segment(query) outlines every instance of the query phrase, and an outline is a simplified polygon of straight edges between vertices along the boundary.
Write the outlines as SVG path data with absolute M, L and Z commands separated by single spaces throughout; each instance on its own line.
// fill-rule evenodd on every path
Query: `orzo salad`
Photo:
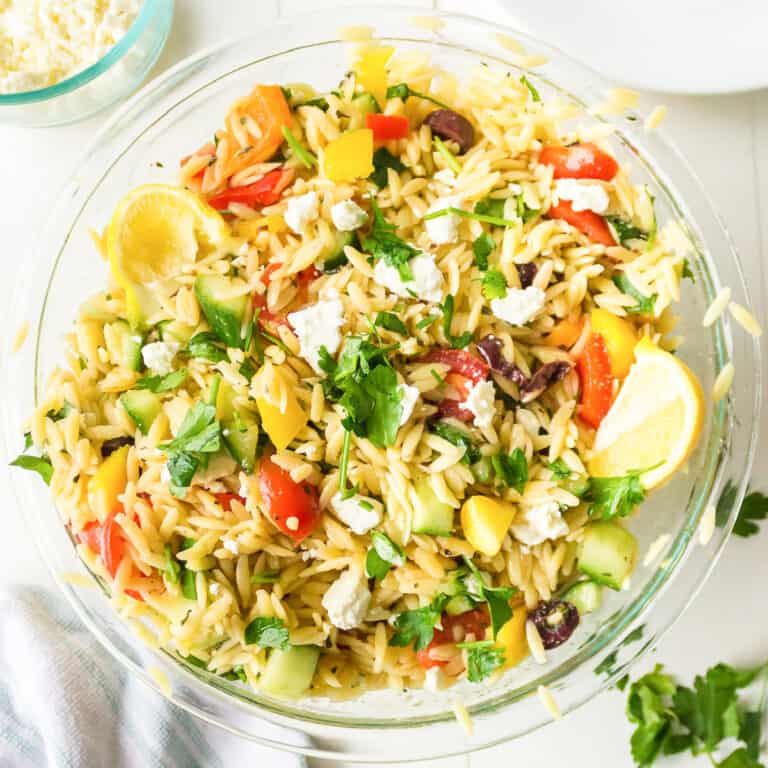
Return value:
M 47 479 L 81 557 L 109 588 L 115 606 L 144 636 L 196 666 L 278 696 L 355 696 L 367 689 L 448 686 L 462 679 L 485 684 L 532 653 L 536 659 L 570 639 L 584 614 L 599 610 L 605 590 L 620 590 L 632 573 L 639 545 L 624 523 L 646 497 L 684 464 L 699 435 L 704 405 L 699 383 L 674 351 L 672 304 L 688 271 L 669 227 L 657 227 L 653 198 L 616 160 L 606 139 L 592 141 L 570 127 L 576 106 L 559 97 L 543 100 L 531 80 L 483 65 L 460 83 L 422 56 L 371 43 L 359 48 L 350 72 L 326 94 L 295 84 L 259 84 L 232 107 L 209 141 L 181 159 L 179 186 L 147 185 L 127 192 L 96 244 L 110 264 L 110 285 L 83 305 L 68 344 L 67 366 L 55 371 L 30 425 L 29 452 L 21 463 Z

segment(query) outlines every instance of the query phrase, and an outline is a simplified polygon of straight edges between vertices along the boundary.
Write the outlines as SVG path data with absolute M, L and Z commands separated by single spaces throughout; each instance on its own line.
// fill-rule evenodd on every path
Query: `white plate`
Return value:
M 501 4 L 511 13 L 520 28 L 562 49 L 615 81 L 646 90 L 700 94 L 745 91 L 768 86 L 768 57 L 765 52 L 768 9 L 767 0 L 581 0 L 547 0 L 500 0 Z

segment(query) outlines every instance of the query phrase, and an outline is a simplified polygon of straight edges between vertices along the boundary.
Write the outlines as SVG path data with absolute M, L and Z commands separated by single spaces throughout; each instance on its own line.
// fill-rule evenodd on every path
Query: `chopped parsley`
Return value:
M 488 258 L 495 248 L 495 242 L 492 236 L 488 233 L 484 232 L 474 240 L 473 245 L 474 261 L 474 265 L 478 267 L 481 271 L 487 270 L 489 265 Z
M 281 128 L 282 134 L 290 148 L 296 157 L 305 167 L 310 168 L 317 165 L 318 162 L 316 156 L 304 147 L 301 144 L 288 126 L 284 125 Z
M 625 307 L 626 312 L 634 314 L 644 314 L 653 312 L 654 307 L 657 295 L 655 294 L 648 296 L 640 292 L 631 282 L 624 272 L 620 272 L 613 276 L 613 282 L 619 289 L 623 293 L 635 299 L 637 304 L 633 306 Z
M 540 209 L 531 208 L 525 203 L 524 195 L 521 193 L 516 196 L 516 213 L 518 217 L 524 224 L 532 220 L 540 215 Z
M 412 643 L 416 651 L 425 649 L 433 639 L 435 626 L 440 620 L 443 609 L 449 598 L 445 594 L 440 594 L 428 605 L 421 608 L 402 612 L 396 618 L 394 624 L 395 632 L 389 641 L 389 646 L 406 647 Z
M 644 241 L 647 239 L 647 234 L 630 222 L 618 216 L 608 214 L 605 218 L 610 227 L 615 238 L 621 245 L 626 247 L 631 241 L 641 240 Z
M 694 284 L 696 281 L 695 275 L 691 269 L 687 257 L 683 262 L 681 274 L 681 279 L 690 279 Z
M 473 208 L 475 214 L 485 215 L 495 217 L 503 217 L 506 201 L 507 199 L 486 197 L 478 201 Z
M 183 368 L 163 376 L 158 375 L 154 376 L 147 376 L 138 380 L 134 386 L 138 389 L 147 389 L 155 393 L 159 393 L 171 391 L 177 388 L 187 379 L 188 373 L 187 368 Z
M 365 565 L 366 576 L 378 580 L 383 579 L 392 567 L 402 565 L 405 561 L 405 551 L 381 531 L 371 531 L 371 546 L 368 550 Z
M 505 297 L 507 290 L 507 282 L 504 275 L 500 270 L 492 269 L 486 272 L 482 279 L 482 290 L 484 297 L 488 300 L 499 299 Z
M 255 644 L 263 648 L 273 648 L 284 650 L 289 647 L 289 632 L 283 620 L 277 617 L 256 617 L 246 626 L 244 634 L 244 641 L 246 645 Z
M 413 281 L 413 275 L 409 265 L 411 259 L 420 254 L 419 250 L 395 235 L 396 226 L 387 221 L 376 201 L 372 198 L 373 221 L 370 234 L 362 239 L 362 247 L 376 259 L 383 259 L 388 265 L 396 268 L 403 282 Z
M 408 330 L 404 323 L 396 314 L 389 312 L 379 312 L 376 317 L 374 325 L 404 336 L 408 336 Z
M 435 321 L 439 319 L 439 315 L 428 315 L 421 320 L 417 322 L 416 327 L 420 330 L 424 329 L 432 325 Z
M 480 682 L 487 678 L 496 670 L 502 667 L 505 662 L 505 654 L 503 649 L 494 645 L 493 640 L 482 640 L 469 643 L 458 643 L 457 647 L 467 650 L 467 679 L 471 682 Z
M 471 437 L 465 430 L 451 425 L 443 421 L 437 421 L 431 424 L 430 429 L 432 432 L 453 445 L 465 448 L 465 453 L 461 460 L 462 463 L 469 464 L 476 462 L 480 457 L 480 450 L 475 446 Z
M 451 333 L 451 329 L 454 312 L 454 307 L 455 301 L 454 296 L 449 294 L 441 308 L 443 313 L 443 332 L 452 349 L 462 349 L 468 345 L 472 340 L 472 332 L 466 331 L 456 337 Z
M 502 453 L 497 454 L 491 457 L 491 462 L 496 475 L 497 482 L 506 487 L 514 488 L 518 493 L 522 494 L 528 479 L 528 463 L 523 451 L 518 447 L 513 450 L 509 455 Z
M 212 332 L 206 331 L 194 335 L 187 343 L 186 351 L 191 357 L 205 359 L 214 363 L 220 362 L 228 359 L 226 349 L 219 341 L 218 337 Z
M 276 569 L 272 570 L 269 570 L 253 573 L 251 577 L 251 584 L 269 584 L 276 583 L 279 579 L 280 575 L 280 571 Z
M 519 591 L 513 587 L 490 587 L 485 583 L 479 570 L 472 560 L 465 557 L 464 560 L 471 573 L 464 581 L 469 596 L 477 601 L 483 601 L 487 603 L 491 620 L 492 635 L 495 640 L 503 625 L 507 623 L 513 614 L 509 601 Z
M 541 102 L 541 97 L 538 91 L 525 74 L 520 77 L 520 82 L 527 88 L 531 96 L 532 102 Z
M 477 203 L 474 211 L 470 212 L 457 207 L 450 206 L 433 212 L 422 217 L 424 221 L 435 219 L 450 214 L 465 218 L 472 219 L 502 227 L 511 227 L 516 226 L 518 222 L 514 220 L 506 219 L 502 217 L 477 212 L 477 206 L 481 203 Z
M 405 170 L 406 166 L 402 163 L 400 159 L 392 154 L 385 147 L 381 147 L 373 153 L 373 162 L 374 170 L 367 178 L 380 188 L 383 188 L 387 186 L 388 175 L 387 170 L 390 168 L 399 173 Z
M 562 458 L 558 458 L 556 461 L 547 463 L 548 468 L 553 474 L 553 478 L 557 480 L 563 480 L 571 478 L 572 471 L 564 461 Z
M 640 477 L 646 470 L 633 470 L 621 477 L 591 477 L 589 483 L 586 499 L 591 502 L 589 513 L 590 517 L 608 520 L 617 517 L 627 517 L 645 498 L 645 491 L 640 481 Z
M 427 94 L 411 89 L 407 83 L 401 83 L 387 87 L 386 98 L 399 98 L 404 101 L 411 97 L 420 98 L 431 102 L 445 109 L 450 109 L 446 104 Z

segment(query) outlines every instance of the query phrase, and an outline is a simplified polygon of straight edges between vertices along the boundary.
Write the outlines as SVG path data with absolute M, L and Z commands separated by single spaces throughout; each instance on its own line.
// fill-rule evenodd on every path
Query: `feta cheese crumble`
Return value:
M 354 533 L 362 535 L 379 525 L 382 519 L 384 508 L 382 503 L 376 499 L 361 495 L 355 495 L 344 499 L 341 494 L 337 493 L 331 498 L 331 507 L 336 516 Z
M 401 395 L 401 405 L 402 411 L 399 426 L 403 426 L 408 422 L 412 415 L 417 402 L 420 396 L 420 392 L 418 388 L 414 386 L 400 383 L 399 388 Z
M 0 2 L 0 94 L 16 93 L 49 87 L 76 74 L 104 57 L 126 33 L 136 18 L 142 6 L 142 0 L 91 0 L 76 2 L 64 2 L 57 0 L 10 2 Z
M 322 599 L 322 605 L 328 613 L 331 623 L 336 627 L 343 630 L 350 630 L 356 628 L 363 622 L 371 600 L 371 594 L 368 588 L 367 580 L 361 572 L 350 569 L 342 573 L 326 592 Z
M 573 211 L 578 212 L 590 210 L 601 215 L 607 211 L 609 204 L 609 197 L 603 185 L 597 183 L 581 182 L 575 179 L 560 179 L 555 182 L 554 196 L 558 199 L 570 200 Z
M 222 542 L 223 547 L 233 554 L 238 556 L 240 553 L 239 545 L 238 541 L 231 539 L 223 539 Z
M 164 376 L 172 372 L 172 360 L 180 348 L 179 343 L 158 341 L 143 346 L 141 352 L 144 365 L 156 374 Z
M 543 309 L 546 297 L 544 291 L 534 286 L 530 286 L 524 289 L 508 288 L 506 294 L 503 298 L 491 300 L 490 305 L 492 312 L 500 319 L 517 326 L 523 326 L 534 318 Z
M 369 218 L 364 210 L 352 200 L 346 200 L 335 204 L 331 209 L 331 216 L 334 226 L 341 231 L 353 231 L 363 226 Z
M 383 259 L 379 259 L 374 268 L 374 281 L 394 294 L 407 298 L 414 298 L 414 294 L 420 300 L 436 303 L 442 300 L 443 276 L 436 264 L 434 255 L 428 254 L 421 254 L 408 261 L 414 279 L 405 282 L 401 279 L 398 269 L 387 264 Z
M 570 531 L 562 516 L 558 502 L 552 501 L 526 509 L 521 516 L 516 517 L 511 526 L 511 531 L 517 540 L 528 546 L 534 546 L 550 539 L 555 539 L 566 535 Z
M 287 204 L 287 208 L 284 214 L 284 219 L 289 228 L 296 234 L 304 234 L 308 224 L 318 218 L 319 214 L 319 200 L 316 192 L 309 192 L 303 195 L 289 198 Z
M 427 233 L 431 241 L 437 244 L 444 244 L 456 242 L 458 235 L 458 231 L 461 220 L 459 216 L 453 213 L 448 214 L 432 219 L 428 219 L 424 221 Z M 450 208 L 461 208 L 463 204 L 463 198 L 456 196 L 448 196 L 436 200 L 427 210 L 427 215 Z
M 340 329 L 344 323 L 342 301 L 336 300 L 321 301 L 304 309 L 289 314 L 288 319 L 299 341 L 300 347 L 300 354 L 308 361 L 315 371 L 321 372 L 318 361 L 321 347 L 325 346 L 330 355 L 335 355 L 341 343 Z
M 474 417 L 474 425 L 480 428 L 486 428 L 491 425 L 495 412 L 495 388 L 492 381 L 489 380 L 476 383 L 470 389 L 465 400 L 461 403 L 460 407 L 470 411 Z

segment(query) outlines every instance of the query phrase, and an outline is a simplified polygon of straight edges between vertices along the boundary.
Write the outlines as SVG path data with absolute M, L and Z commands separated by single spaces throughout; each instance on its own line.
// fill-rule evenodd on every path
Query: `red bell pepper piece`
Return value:
M 397 115 L 387 115 L 375 113 L 366 114 L 366 126 L 373 131 L 374 140 L 380 142 L 396 139 L 407 138 L 409 131 L 409 124 L 408 120 L 405 116 Z
M 226 210 L 232 202 L 252 207 L 273 205 L 280 199 L 285 188 L 290 184 L 294 177 L 294 172 L 290 169 L 276 169 L 269 172 L 257 181 L 247 185 L 229 188 L 209 198 L 208 203 L 217 210 Z
M 608 225 L 603 217 L 591 210 L 574 211 L 569 201 L 561 200 L 558 204 L 550 208 L 547 214 L 549 218 L 562 219 L 580 231 L 593 241 L 610 247 L 617 244 Z
M 618 171 L 618 164 L 614 158 L 592 143 L 581 143 L 568 146 L 546 146 L 539 155 L 539 164 L 554 166 L 554 178 L 594 179 L 608 181 L 612 180 Z
M 599 427 L 602 420 L 609 411 L 613 398 L 613 376 L 610 358 L 605 340 L 600 334 L 592 333 L 587 340 L 585 347 L 577 362 L 577 369 L 581 385 L 581 397 L 578 414 L 583 421 L 595 429 Z

